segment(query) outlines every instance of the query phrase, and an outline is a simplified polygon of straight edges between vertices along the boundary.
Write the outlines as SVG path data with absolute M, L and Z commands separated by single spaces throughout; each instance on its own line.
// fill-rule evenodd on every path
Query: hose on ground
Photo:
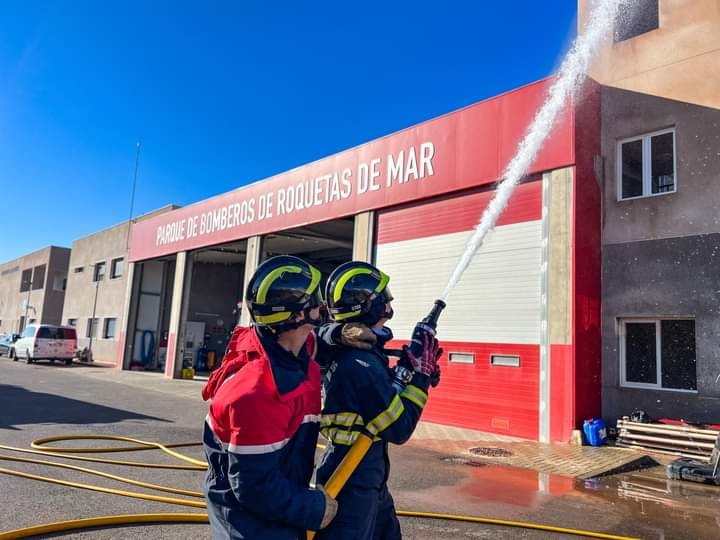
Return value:
M 164 444 L 127 437 L 103 435 L 96 436 L 82 435 L 72 435 L 36 439 L 31 445 L 31 449 L 0 445 L 0 450 L 80 461 L 136 467 L 163 468 L 174 470 L 207 470 L 206 462 L 192 458 L 172 449 L 201 445 L 201 443 L 186 443 Z M 0 454 L 0 460 L 60 468 L 101 477 L 142 488 L 189 497 L 185 498 L 171 497 L 104 487 L 43 476 L 0 467 L 0 474 L 120 496 L 197 508 L 206 508 L 203 493 L 149 483 L 89 468 L 52 461 Z M 208 523 L 207 513 L 143 513 L 78 519 L 32 526 L 0 533 L 0 540 L 13 540 L 100 527 L 142 525 L 168 523 Z M 471 516 L 400 510 L 396 513 L 403 517 L 456 521 L 536 530 L 559 534 L 565 534 L 610 540 L 636 540 L 629 537 L 535 523 Z M 139 451 L 157 449 L 185 463 L 181 465 L 148 463 L 97 458 L 79 454 Z M 119 441 L 133 445 L 97 448 L 87 447 L 73 448 L 48 446 L 49 443 L 69 440 L 86 440 Z

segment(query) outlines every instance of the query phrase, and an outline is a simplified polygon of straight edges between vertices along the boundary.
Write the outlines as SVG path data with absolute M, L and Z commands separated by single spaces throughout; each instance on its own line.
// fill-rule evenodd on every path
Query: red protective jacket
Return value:
M 203 397 L 212 399 L 204 428 L 204 445 L 208 466 L 204 489 L 214 538 L 304 539 L 306 530 L 319 528 L 325 509 L 325 500 L 322 492 L 309 488 L 319 428 L 320 412 L 320 368 L 309 353 L 314 351 L 314 337 L 310 338 L 307 347 L 297 357 L 281 348 L 274 340 L 263 336 L 253 328 L 236 328 L 222 366 L 213 374 L 203 392 Z

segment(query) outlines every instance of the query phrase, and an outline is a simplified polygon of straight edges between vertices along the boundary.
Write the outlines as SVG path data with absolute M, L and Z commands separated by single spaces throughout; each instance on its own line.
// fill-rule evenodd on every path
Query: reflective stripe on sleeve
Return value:
M 387 409 L 383 411 L 375 418 L 367 424 L 366 428 L 373 436 L 378 434 L 389 427 L 391 425 L 401 416 L 404 411 L 404 406 L 400 396 L 396 394 Z
M 413 385 L 407 385 L 404 390 L 400 395 L 400 396 L 409 400 L 421 408 L 425 408 L 423 407 L 427 404 L 428 394 L 419 388 Z
M 341 412 L 339 413 L 322 415 L 321 425 L 325 427 L 334 425 L 346 427 L 350 427 L 354 425 L 364 425 L 363 419 L 359 414 L 351 412 Z
M 359 431 L 348 431 L 335 428 L 322 429 L 322 435 L 332 443 L 338 445 L 350 446 L 355 442 L 359 434 Z

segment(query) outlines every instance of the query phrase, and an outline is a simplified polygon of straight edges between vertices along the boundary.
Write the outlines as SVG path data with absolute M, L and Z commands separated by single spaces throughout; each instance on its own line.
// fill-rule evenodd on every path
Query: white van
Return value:
M 15 354 L 14 359 L 23 358 L 29 364 L 38 360 L 45 359 L 52 361 L 61 360 L 70 365 L 77 349 L 76 328 L 43 324 L 38 325 L 32 324 L 27 326 L 13 346 Z

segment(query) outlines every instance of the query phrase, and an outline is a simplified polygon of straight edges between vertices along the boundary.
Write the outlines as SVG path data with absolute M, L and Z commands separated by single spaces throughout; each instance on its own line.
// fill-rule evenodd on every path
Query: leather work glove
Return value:
M 435 369 L 430 377 L 430 384 L 433 388 L 438 386 L 440 382 L 441 374 L 441 370 L 438 362 Z M 441 358 L 443 352 L 443 348 L 438 348 L 437 353 L 437 359 L 439 362 L 440 356 Z
M 323 485 L 318 485 L 316 488 L 322 492 L 325 498 L 325 509 L 324 513 L 323 518 L 320 525 L 320 529 L 326 528 L 332 521 L 336 515 L 338 508 L 338 504 L 336 500 L 330 497 L 327 493 Z
M 418 355 L 414 355 L 408 346 L 404 346 L 404 354 L 412 366 L 414 371 L 431 377 L 437 369 L 438 365 L 438 359 L 441 353 L 438 340 L 429 334 L 425 334 L 423 339 L 424 345 L 422 352 Z
M 365 325 L 360 323 L 347 323 L 342 326 L 339 338 L 342 345 L 358 349 L 369 350 L 377 343 L 377 338 L 373 331 Z

